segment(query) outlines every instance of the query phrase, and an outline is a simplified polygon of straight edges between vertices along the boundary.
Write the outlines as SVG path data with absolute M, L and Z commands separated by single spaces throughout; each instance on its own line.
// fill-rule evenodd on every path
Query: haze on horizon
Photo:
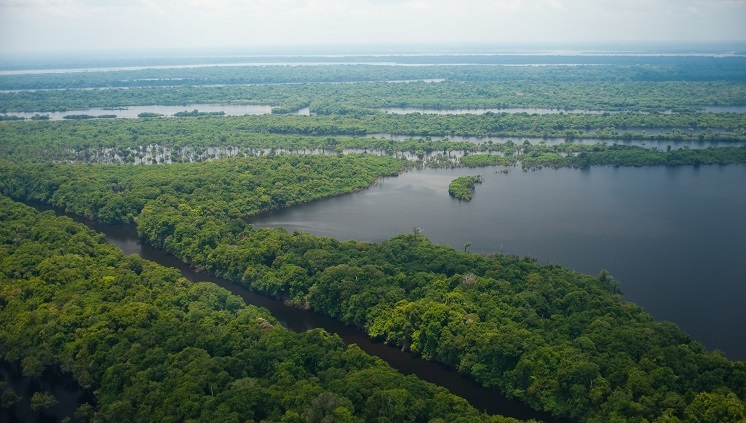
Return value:
M 562 43 L 721 42 L 746 42 L 746 0 L 465 0 L 458 2 L 447 0 L 56 0 L 0 0 L 0 56 L 25 53 L 63 53 L 69 51 L 240 48 L 264 48 L 311 45 L 338 45 L 471 43 L 490 44 Z

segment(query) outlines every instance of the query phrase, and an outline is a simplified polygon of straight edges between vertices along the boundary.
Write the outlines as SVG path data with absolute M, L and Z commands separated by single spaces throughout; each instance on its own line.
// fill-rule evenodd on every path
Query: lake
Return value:
M 129 106 L 123 108 L 127 110 L 112 110 L 112 108 L 92 108 L 81 110 L 73 110 L 61 112 L 22 112 L 0 113 L 0 115 L 9 116 L 19 116 L 28 119 L 37 114 L 42 115 L 48 115 L 51 120 L 62 120 L 64 116 L 81 114 L 97 116 L 104 115 L 115 115 L 119 118 L 138 118 L 138 113 L 158 113 L 167 116 L 171 116 L 176 113 L 184 111 L 192 111 L 196 109 L 202 112 L 224 112 L 226 116 L 235 116 L 269 114 L 273 106 L 269 105 L 245 104 L 240 104 L 198 103 L 200 104 L 178 105 L 179 106 L 167 105 Z M 308 108 L 303 108 L 292 114 L 308 115 L 310 112 Z
M 513 168 L 506 174 L 495 172 L 500 168 L 458 169 L 430 169 L 408 172 L 396 177 L 383 178 L 377 185 L 359 192 L 276 211 L 252 220 L 257 226 L 282 227 L 345 240 L 352 239 L 377 242 L 400 233 L 411 233 L 413 227 L 421 227 L 424 235 L 436 243 L 447 244 L 461 250 L 466 242 L 471 242 L 470 251 L 480 253 L 501 253 L 536 257 L 541 263 L 557 263 L 577 271 L 594 275 L 606 268 L 621 284 L 625 298 L 641 305 L 657 319 L 674 322 L 709 349 L 721 349 L 731 359 L 746 359 L 746 310 L 743 306 L 746 288 L 746 165 L 704 166 L 624 168 L 595 167 L 588 170 L 548 169 L 526 172 Z M 482 174 L 485 182 L 477 186 L 472 202 L 461 202 L 448 196 L 448 185 L 456 176 Z

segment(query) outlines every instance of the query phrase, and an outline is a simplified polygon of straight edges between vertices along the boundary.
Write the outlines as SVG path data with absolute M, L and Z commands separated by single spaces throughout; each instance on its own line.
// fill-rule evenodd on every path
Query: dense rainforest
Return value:
M 149 201 L 165 196 L 171 196 L 192 207 L 224 212 L 233 217 L 249 216 L 264 211 L 358 190 L 368 186 L 381 176 L 397 174 L 406 165 L 397 159 L 370 155 L 326 156 L 308 156 L 288 155 L 284 156 L 223 160 L 213 162 L 162 166 L 134 166 L 22 165 L 0 162 L 0 192 L 18 199 L 41 202 L 63 209 L 67 212 L 108 223 L 132 222 Z
M 234 84 L 264 84 L 320 82 L 403 81 L 409 80 L 440 79 L 456 81 L 515 81 L 519 80 L 588 81 L 608 80 L 613 81 L 746 81 L 746 58 L 737 56 L 720 58 L 688 56 L 569 56 L 563 55 L 553 56 L 469 55 L 348 57 L 343 59 L 347 64 L 339 64 L 339 59 L 316 56 L 310 62 L 327 64 L 321 66 L 305 63 L 291 63 L 310 59 L 281 57 L 258 58 L 262 66 L 205 66 L 164 68 L 118 69 L 89 69 L 85 72 L 22 73 L 16 72 L 0 75 L 0 90 L 114 87 L 227 85 Z M 243 64 L 258 60 L 246 57 L 240 59 Z M 74 68 L 88 68 L 92 63 L 83 63 Z M 396 64 L 415 64 L 419 66 L 396 66 Z M 111 60 L 105 67 L 117 65 Z
M 195 103 L 233 103 L 268 104 L 279 107 L 276 112 L 291 112 L 307 106 L 316 114 L 362 114 L 385 108 L 460 109 L 491 108 L 545 108 L 569 110 L 652 112 L 695 112 L 707 106 L 741 106 L 746 104 L 746 82 L 716 81 L 618 81 L 610 80 L 585 81 L 537 80 L 527 79 L 500 81 L 455 81 L 431 82 L 415 81 L 402 83 L 370 82 L 348 84 L 326 83 L 309 83 L 274 85 L 234 85 L 202 87 L 198 86 L 77 90 L 49 90 L 4 92 L 0 93 L 0 112 L 30 112 L 61 111 L 102 107 L 113 108 L 140 105 L 187 105 Z
M 45 111 L 142 105 L 234 102 L 275 106 L 271 115 L 230 117 L 193 111 L 176 118 L 145 115 L 137 119 L 36 119 L 0 121 L 0 193 L 19 201 L 45 203 L 74 214 L 109 223 L 134 222 L 142 239 L 193 266 L 296 306 L 318 311 L 367 332 L 370 336 L 448 366 L 545 412 L 583 422 L 738 422 L 744 419 L 746 364 L 710 351 L 671 323 L 662 323 L 622 297 L 618 283 L 606 272 L 591 276 L 515 256 L 470 254 L 432 243 L 415 230 L 376 244 L 332 239 L 281 229 L 258 229 L 247 221 L 258 213 L 358 190 L 415 165 L 561 167 L 729 164 L 746 162 L 746 113 L 701 113 L 706 106 L 746 106 L 744 58 L 650 57 L 571 58 L 580 66 L 494 66 L 517 58 L 470 58 L 481 65 L 449 66 L 445 56 L 440 66 L 378 66 L 358 65 L 226 67 L 0 75 L 0 88 L 38 91 L 0 92 L 0 111 Z M 265 311 L 248 306 L 215 286 L 184 281 L 176 272 L 119 252 L 82 226 L 0 198 L 0 352 L 5 360 L 19 361 L 30 376 L 51 365 L 73 375 L 80 385 L 96 390 L 96 403 L 81 407 L 81 418 L 119 422 L 123 416 L 164 421 L 502 421 L 501 417 L 480 414 L 459 398 L 413 377 L 403 377 L 352 345 L 345 347 L 337 336 L 316 330 L 298 334 L 286 331 Z M 527 108 L 590 109 L 602 113 L 494 113 L 453 115 L 385 113 L 382 108 Z M 734 142 L 734 147 L 664 149 L 614 145 L 613 140 L 667 140 L 678 147 L 694 141 Z M 515 137 L 511 140 L 469 142 L 430 139 L 436 136 Z M 564 138 L 553 146 L 522 139 L 531 138 Z M 571 142 L 582 137 L 611 141 L 592 145 Z M 285 115 L 306 106 L 314 116 Z M 414 137 L 400 141 L 387 138 L 388 134 Z M 50 89 L 131 87 L 127 89 Z
M 140 235 L 152 245 L 172 252 L 186 262 L 302 308 L 308 307 L 364 329 L 372 336 L 459 369 L 486 386 L 497 386 L 509 396 L 519 398 L 542 410 L 583 421 L 650 421 L 666 417 L 697 421 L 701 413 L 714 413 L 728 421 L 738 421 L 746 386 L 746 368 L 743 362 L 731 362 L 719 353 L 710 353 L 671 323 L 659 323 L 635 305 L 625 302 L 618 292 L 618 284 L 605 272 L 596 278 L 571 272 L 557 265 L 540 265 L 529 259 L 459 253 L 449 247 L 434 245 L 421 235 L 401 235 L 380 244 L 345 242 L 277 229 L 255 229 L 240 217 L 273 206 L 277 192 L 251 183 L 252 179 L 261 179 L 271 186 L 302 187 L 304 167 L 322 179 L 330 179 L 325 172 L 338 171 L 348 190 L 369 182 L 352 180 L 352 168 L 371 166 L 370 174 L 397 171 L 403 162 L 390 158 L 369 156 L 285 156 L 220 160 L 204 163 L 159 166 L 41 165 L 4 164 L 2 191 L 18 199 L 42 201 L 92 218 L 113 222 L 135 219 Z M 329 191 L 300 191 L 290 202 L 330 195 Z M 116 208 L 118 204 L 137 205 L 125 211 Z M 256 197 L 266 192 L 266 203 Z M 239 198 L 234 190 L 245 191 Z
M 240 145 L 256 134 L 286 134 L 318 136 L 384 134 L 396 134 L 416 136 L 434 136 L 439 135 L 568 138 L 640 139 L 675 141 L 698 141 L 705 140 L 746 141 L 746 113 L 652 114 L 625 113 L 613 114 L 558 114 L 530 115 L 526 113 L 488 113 L 481 115 L 388 114 L 378 112 L 359 116 L 332 115 L 328 116 L 264 115 L 231 116 L 208 119 L 121 119 L 101 121 L 55 122 L 40 121 L 20 122 L 3 122 L 3 138 L 10 140 L 21 134 L 28 137 L 49 137 L 49 130 L 69 139 L 64 143 L 90 141 L 97 138 L 118 144 L 132 142 L 172 145 L 212 142 L 224 145 Z
M 47 212 L 41 213 L 4 197 L 0 201 L 0 353 L 5 360 L 20 360 L 25 374 L 35 378 L 47 367 L 57 367 L 72 375 L 81 386 L 95 390 L 96 404 L 82 404 L 74 415 L 78 421 L 122 422 L 135 421 L 175 421 L 234 422 L 257 421 L 297 422 L 428 421 L 497 422 L 514 420 L 481 414 L 444 389 L 398 373 L 353 345 L 345 346 L 338 336 L 317 329 L 297 334 L 284 329 L 267 311 L 244 304 L 241 299 L 210 283 L 190 283 L 173 270 L 121 252 L 85 226 Z M 41 407 L 55 399 L 47 392 L 32 397 L 32 404 Z

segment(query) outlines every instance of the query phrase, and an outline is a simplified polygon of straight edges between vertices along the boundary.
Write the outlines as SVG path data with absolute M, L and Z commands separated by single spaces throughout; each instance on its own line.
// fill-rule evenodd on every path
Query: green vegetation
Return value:
M 230 84 L 270 84 L 320 82 L 405 81 L 415 80 L 442 79 L 448 82 L 498 82 L 513 83 L 523 81 L 588 82 L 624 83 L 635 82 L 696 82 L 723 81 L 742 82 L 746 80 L 746 60 L 742 57 L 730 57 L 718 58 L 706 57 L 574 56 L 466 56 L 448 56 L 345 57 L 346 62 L 393 62 L 425 66 L 379 66 L 367 64 L 311 66 L 307 65 L 235 66 L 93 71 L 85 73 L 85 78 L 78 72 L 63 73 L 0 75 L 0 90 L 117 87 L 225 85 Z M 309 58 L 284 58 L 272 57 L 270 61 L 281 62 L 305 61 Z M 335 58 L 314 57 L 312 61 L 339 60 Z M 507 66 L 506 65 L 541 64 L 550 66 Z M 238 60 L 243 63 L 250 60 L 245 57 Z M 581 66 L 564 66 L 570 62 Z M 474 65 L 462 65 L 466 62 Z
M 738 148 L 712 149 L 705 152 L 698 150 L 674 150 L 666 152 L 643 148 L 606 144 L 586 145 L 569 142 L 553 146 L 538 144 L 488 141 L 479 143 L 413 138 L 403 141 L 381 138 L 352 138 L 323 136 L 288 135 L 283 132 L 323 133 L 329 131 L 337 133 L 354 132 L 354 128 L 345 126 L 344 120 L 335 124 L 335 117 L 282 116 L 268 115 L 264 117 L 253 116 L 188 119 L 119 119 L 115 120 L 7 122 L 0 125 L 0 156 L 18 161 L 104 163 L 150 163 L 202 161 L 227 156 L 250 156 L 269 154 L 276 150 L 298 153 L 323 152 L 335 154 L 347 151 L 376 151 L 395 156 L 408 153 L 420 158 L 454 151 L 468 153 L 488 153 L 492 156 L 476 155 L 461 158 L 459 164 L 470 167 L 496 164 L 505 165 L 524 163 L 547 165 L 536 161 L 532 154 L 555 154 L 568 159 L 557 162 L 565 166 L 584 167 L 584 159 L 570 159 L 585 154 L 595 157 L 588 165 L 684 164 L 709 163 L 737 163 L 742 161 Z M 647 138 L 696 141 L 700 136 L 651 134 Z M 701 139 L 746 140 L 746 135 L 730 138 L 725 134 L 713 133 Z M 403 122 L 420 120 L 423 115 L 393 116 Z M 491 116 L 454 116 L 467 123 L 473 119 L 489 119 Z M 423 125 L 448 120 L 427 118 Z M 746 114 L 729 114 L 740 119 L 746 119 Z M 211 148 L 222 149 L 223 153 L 207 152 Z M 262 125 L 274 121 L 273 127 Z M 281 134 L 267 134 L 274 130 Z M 703 161 L 702 154 L 710 157 Z
M 18 395 L 11 387 L 7 387 L 5 381 L 0 381 L 0 408 L 10 408 L 14 406 L 20 399 Z
M 104 242 L 103 237 L 67 218 L 56 218 L 52 212 L 42 213 L 0 197 L 0 352 L 3 358 L 12 361 L 30 358 L 69 373 L 83 386 L 95 390 L 97 403 L 81 405 L 76 415 L 88 415 L 91 421 L 114 422 L 141 421 L 177 421 L 240 422 L 249 420 L 273 422 L 334 421 L 346 422 L 409 421 L 413 422 L 450 421 L 501 422 L 514 420 L 483 415 L 444 389 L 398 373 L 353 345 L 346 347 L 338 337 L 317 329 L 298 334 L 285 330 L 264 310 L 245 305 L 241 299 L 210 283 L 191 283 L 180 277 L 177 271 L 131 256 Z M 35 410 L 55 405 L 56 399 L 47 393 L 37 393 L 30 399 Z M 3 404 L 11 404 L 13 394 L 3 393 Z
M 290 234 L 282 230 L 254 229 L 238 220 L 222 221 L 204 210 L 195 210 L 165 198 L 147 205 L 138 219 L 139 234 L 155 247 L 168 249 L 184 260 L 256 290 L 365 328 L 372 335 L 468 373 L 485 386 L 495 386 L 539 409 L 585 421 L 652 420 L 669 414 L 683 419 L 700 395 L 716 395 L 719 401 L 732 402 L 744 398 L 746 370 L 743 362 L 729 362 L 720 353 L 710 353 L 670 323 L 658 323 L 636 306 L 622 301 L 616 283 L 605 273 L 596 278 L 577 274 L 557 266 L 540 266 L 531 260 L 499 256 L 489 257 L 460 253 L 416 235 L 402 235 L 379 244 L 339 241 L 298 233 Z
M 231 117 L 195 111 L 176 114 L 194 119 L 94 119 L 0 122 L 0 192 L 22 201 L 37 201 L 104 222 L 136 222 L 141 238 L 194 266 L 302 308 L 309 308 L 365 330 L 369 335 L 470 375 L 478 382 L 555 415 L 588 422 L 743 421 L 746 395 L 746 363 L 729 361 L 719 352 L 710 353 L 672 323 L 661 323 L 621 297 L 619 285 L 604 271 L 597 278 L 526 258 L 472 254 L 433 244 L 415 231 L 377 244 L 337 240 L 277 229 L 257 229 L 242 219 L 260 212 L 366 188 L 379 177 L 406 169 L 405 155 L 440 166 L 521 165 L 525 170 L 546 167 L 685 165 L 746 163 L 746 147 L 658 150 L 599 143 L 595 145 L 433 141 L 429 136 L 534 137 L 662 140 L 674 142 L 746 141 L 746 113 L 696 113 L 703 106 L 746 105 L 746 75 L 743 58 L 644 58 L 640 65 L 623 58 L 603 58 L 616 66 L 494 66 L 285 66 L 92 72 L 82 81 L 77 74 L 0 75 L 0 88 L 106 87 L 117 83 L 133 89 L 0 92 L 0 111 L 38 111 L 143 105 L 229 102 L 273 105 L 272 115 Z M 413 377 L 405 377 L 320 329 L 293 335 L 264 311 L 251 307 L 211 284 L 185 282 L 175 271 L 123 254 L 80 225 L 0 198 L 0 206 L 0 354 L 35 376 L 51 365 L 69 373 L 83 386 L 95 389 L 97 405 L 83 405 L 78 413 L 104 421 L 136 420 L 181 421 L 502 421 L 479 414 L 462 400 Z M 377 110 L 389 106 L 437 109 L 534 107 L 606 111 L 595 114 L 486 113 L 482 115 L 387 114 Z M 468 177 L 454 194 L 470 199 L 475 177 Z M 418 136 L 404 141 L 357 137 L 372 134 Z M 440 78 L 439 83 L 413 82 L 394 84 L 381 81 Z M 308 106 L 313 116 L 287 115 Z M 237 84 L 300 82 L 299 84 L 241 86 Z M 135 166 L 130 163 L 176 163 L 162 166 Z M 354 84 L 327 84 L 345 81 L 374 81 Z M 142 88 L 146 84 L 184 86 Z M 597 59 L 573 58 L 587 65 Z M 38 396 L 40 407 L 52 399 Z
M 366 155 L 349 155 L 340 158 L 335 156 L 280 156 L 261 158 L 224 160 L 206 163 L 183 164 L 166 166 L 93 166 L 62 164 L 28 165 L 0 161 L 0 192 L 19 200 L 43 202 L 78 215 L 108 223 L 121 222 L 132 222 L 148 202 L 163 196 L 169 196 L 192 207 L 200 207 L 232 217 L 248 216 L 259 212 L 350 192 L 367 187 L 379 177 L 398 173 L 405 164 L 395 158 Z
M 549 79 L 525 79 L 521 80 L 466 82 L 457 81 L 436 83 L 412 82 L 397 84 L 378 82 L 347 84 L 323 84 L 255 85 L 241 86 L 144 88 L 97 90 L 26 91 L 0 93 L 0 112 L 33 112 L 79 110 L 95 107 L 121 107 L 143 105 L 186 105 L 200 103 L 222 103 L 267 104 L 277 106 L 275 113 L 289 113 L 308 106 L 313 113 L 328 115 L 364 116 L 382 108 L 475 109 L 543 108 L 566 110 L 588 110 L 606 112 L 627 112 L 638 114 L 642 111 L 663 113 L 671 110 L 682 113 L 693 113 L 709 106 L 733 106 L 746 105 L 746 82 L 727 82 L 723 81 L 701 82 L 670 81 L 660 82 L 631 82 L 590 80 L 566 82 Z
M 110 166 L 58 165 L 48 168 L 37 165 L 5 165 L 2 180 L 15 197 L 45 201 L 72 210 L 85 210 L 89 217 L 111 221 L 135 215 L 140 235 L 153 246 L 170 251 L 187 263 L 303 308 L 307 307 L 366 329 L 370 335 L 461 370 L 486 386 L 497 386 L 509 396 L 519 398 L 542 410 L 583 421 L 650 421 L 668 416 L 697 421 L 688 416 L 742 411 L 746 388 L 746 367 L 744 362 L 731 362 L 719 353 L 710 353 L 672 324 L 655 322 L 652 317 L 620 297 L 617 283 L 604 272 L 597 278 L 576 274 L 556 265 L 542 266 L 529 259 L 459 253 L 448 247 L 435 245 L 419 235 L 401 235 L 379 244 L 345 242 L 277 229 L 256 229 L 235 216 L 261 210 L 262 200 L 220 201 L 219 197 L 232 191 L 230 180 L 243 187 L 252 179 L 265 179 L 276 188 L 266 192 L 260 186 L 247 191 L 246 198 L 277 191 L 278 186 L 292 187 L 304 179 L 293 170 L 305 166 L 328 182 L 325 169 L 336 169 L 343 180 L 354 174 L 344 167 L 377 163 L 370 157 L 279 156 L 259 159 L 237 159 L 190 165 L 152 166 Z M 108 214 L 122 189 L 132 197 L 124 203 L 138 204 L 126 213 Z M 398 160 L 378 158 L 384 169 L 399 166 Z M 242 177 L 251 165 L 262 171 Z M 103 198 L 100 208 L 91 207 L 90 200 Z M 137 187 L 151 179 L 154 185 Z
M 449 193 L 451 196 L 464 201 L 471 201 L 475 187 L 475 184 L 484 182 L 482 176 L 463 176 L 455 179 L 449 184 Z
M 469 167 L 479 167 L 500 165 L 505 166 L 509 166 L 516 163 L 516 157 L 510 157 L 494 154 L 475 154 L 473 155 L 465 156 L 460 158 L 459 162 L 462 166 Z
M 214 112 L 200 112 L 196 108 L 192 111 L 184 111 L 175 113 L 174 116 L 179 117 L 195 117 L 216 116 L 222 116 L 226 114 L 222 111 Z
M 523 168 L 551 167 L 556 168 L 565 167 L 586 168 L 592 166 L 604 165 L 621 166 L 633 166 L 637 167 L 659 165 L 673 166 L 680 165 L 722 164 L 746 163 L 746 146 L 702 149 L 685 149 L 662 151 L 623 146 L 612 146 L 605 149 L 591 149 L 572 155 L 564 155 L 540 149 L 536 149 L 528 154 L 523 154 L 520 158 Z
M 35 392 L 30 400 L 30 405 L 31 409 L 35 411 L 47 409 L 53 407 L 59 403 L 59 402 L 54 395 L 48 392 Z

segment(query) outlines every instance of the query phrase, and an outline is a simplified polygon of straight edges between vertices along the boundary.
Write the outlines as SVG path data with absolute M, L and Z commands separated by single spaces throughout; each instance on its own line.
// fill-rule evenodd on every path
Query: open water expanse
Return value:
M 514 167 L 506 175 L 495 167 L 472 169 L 425 169 L 383 179 L 376 185 L 360 192 L 280 210 L 251 219 L 258 226 L 277 226 L 345 240 L 352 239 L 376 242 L 400 233 L 411 233 L 413 227 L 419 227 L 430 240 L 463 250 L 465 242 L 473 243 L 468 250 L 477 253 L 502 253 L 536 257 L 540 262 L 557 263 L 583 273 L 594 274 L 605 268 L 620 282 L 626 299 L 638 303 L 657 319 L 674 322 L 709 349 L 721 349 L 731 359 L 746 359 L 746 245 L 746 165 L 704 166 L 626 168 L 596 167 L 586 170 L 566 169 L 523 172 Z M 448 183 L 457 176 L 481 174 L 484 178 L 470 203 L 449 198 Z

